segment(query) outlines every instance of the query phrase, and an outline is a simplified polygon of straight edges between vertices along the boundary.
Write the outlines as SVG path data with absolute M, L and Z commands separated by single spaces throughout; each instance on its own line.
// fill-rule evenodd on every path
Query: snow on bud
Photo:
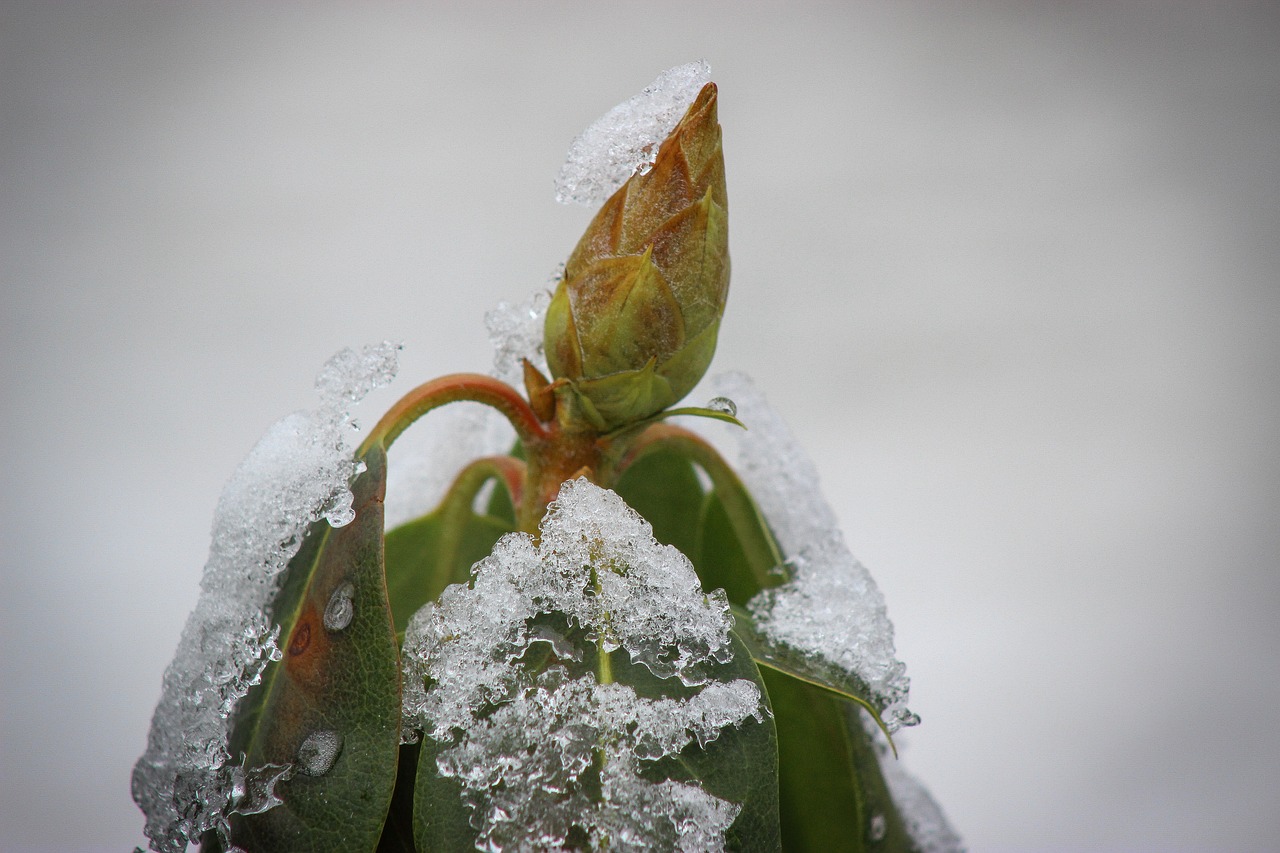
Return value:
M 697 384 L 711 361 L 728 290 L 727 205 L 716 86 L 708 82 L 660 148 L 651 169 L 633 175 L 600 209 L 571 255 L 547 313 L 544 344 L 552 376 L 567 380 L 585 415 L 599 429 L 612 429 L 646 418 L 676 403 Z

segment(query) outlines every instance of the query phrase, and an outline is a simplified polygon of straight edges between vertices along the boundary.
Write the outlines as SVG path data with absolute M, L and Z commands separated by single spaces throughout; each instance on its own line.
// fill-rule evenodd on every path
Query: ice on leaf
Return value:
M 349 408 L 376 387 L 389 383 L 397 370 L 399 344 L 385 343 L 356 350 L 344 349 L 326 363 L 315 383 L 322 402 L 315 409 L 293 413 L 274 425 L 244 459 L 224 489 L 215 512 L 210 553 L 202 576 L 200 597 L 185 626 L 174 659 L 166 670 L 146 749 L 133 771 L 133 796 L 147 817 L 145 831 L 155 851 L 183 851 L 208 830 L 225 830 L 229 814 L 261 810 L 278 801 L 270 789 L 284 770 L 280 768 L 241 768 L 227 751 L 229 720 L 238 702 L 258 680 L 269 660 L 280 660 L 279 627 L 269 624 L 265 612 L 276 591 L 279 576 L 299 548 L 308 526 L 323 518 L 338 527 L 354 519 L 349 483 L 357 471 L 348 439 L 354 431 Z M 256 788 L 245 781 L 268 780 Z
M 819 491 L 817 470 L 783 420 L 745 374 L 733 373 L 715 377 L 713 391 L 735 401 L 738 417 L 749 429 L 737 432 L 739 471 L 778 539 L 793 576 L 784 585 L 761 591 L 748 605 L 767 639 L 837 666 L 864 683 L 876 698 L 887 727 L 891 730 L 920 721 L 906 706 L 909 684 L 904 665 L 895 656 L 892 628 L 883 597 L 868 571 L 849 553 L 832 510 Z
M 646 172 L 654 163 L 659 145 L 677 124 L 702 87 L 710 80 L 710 66 L 702 60 L 668 69 L 635 96 L 616 106 L 582 132 L 573 142 L 556 181 L 556 201 L 592 206 L 606 199 L 637 171 Z
M 961 853 L 965 850 L 962 839 L 951 826 L 941 808 L 923 785 L 903 767 L 903 763 L 892 756 L 887 749 L 880 749 L 880 764 L 883 776 L 895 806 L 916 849 L 922 853 Z
M 710 743 L 726 728 L 763 715 L 760 690 L 751 680 L 716 681 L 710 670 L 731 658 L 729 611 L 723 591 L 704 594 L 691 564 L 678 550 L 655 542 L 651 527 L 612 492 L 577 479 L 564 484 L 542 523 L 540 541 L 521 533 L 506 535 L 475 568 L 472 585 L 453 585 L 415 615 L 404 638 L 405 724 L 442 744 L 437 760 L 439 772 L 460 782 L 481 849 L 560 849 L 571 835 L 587 838 L 591 848 L 717 850 L 741 807 L 715 797 L 694 784 L 642 779 L 642 768 L 693 743 Z M 660 679 L 669 679 L 676 695 L 639 696 L 631 685 L 611 681 L 600 654 L 620 649 Z M 528 666 L 529 655 L 550 649 L 553 654 L 546 666 Z M 594 767 L 599 789 L 583 778 Z

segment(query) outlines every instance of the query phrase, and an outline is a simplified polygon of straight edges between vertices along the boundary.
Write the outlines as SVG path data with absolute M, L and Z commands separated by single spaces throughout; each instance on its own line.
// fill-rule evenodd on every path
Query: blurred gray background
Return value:
M 128 786 L 166 666 L 198 589 L 213 508 L 224 480 L 270 422 L 313 401 L 312 376 L 335 349 L 388 338 L 405 341 L 401 380 L 362 408 L 366 423 L 411 385 L 444 372 L 490 368 L 483 310 L 543 287 L 591 215 L 552 202 L 552 181 L 570 141 L 587 123 L 673 65 L 705 57 L 720 85 L 731 208 L 734 285 L 715 367 L 751 372 L 815 457 L 850 543 L 884 589 L 922 723 L 904 753 L 975 850 L 1280 849 L 1280 619 L 1280 460 L 1276 428 L 1280 298 L 1280 7 L 1272 3 L 692 3 L 325 4 L 4 2 L 0 6 L 0 419 L 10 485 L 0 490 L 0 850 L 125 850 L 144 839 Z

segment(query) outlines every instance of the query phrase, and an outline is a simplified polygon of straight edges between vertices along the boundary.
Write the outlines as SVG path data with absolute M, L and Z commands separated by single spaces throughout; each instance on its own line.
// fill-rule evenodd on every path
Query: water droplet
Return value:
M 234 777 L 233 797 L 228 814 L 254 815 L 265 812 L 283 803 L 274 787 L 292 771 L 291 765 L 266 764 L 246 771 L 240 768 L 235 768 L 240 772 Z
M 561 660 L 582 661 L 582 653 L 565 637 L 548 626 L 539 625 L 529 629 L 528 636 L 530 643 L 541 641 L 548 643 L 556 657 Z
M 243 769 L 241 766 L 233 766 L 230 770 L 230 801 L 234 804 L 242 800 L 246 795 L 248 790 Z
M 876 842 L 883 840 L 887 833 L 887 822 L 884 815 L 878 813 L 873 815 L 870 822 L 869 835 L 871 841 Z
M 349 489 L 343 489 L 334 495 L 323 509 L 322 514 L 333 528 L 340 528 L 352 522 L 356 518 L 356 513 L 352 505 L 354 497 Z
M 345 582 L 336 589 L 331 596 L 324 612 L 323 623 L 326 629 L 332 632 L 341 631 L 350 625 L 354 614 L 354 598 L 355 586 L 350 582 Z
M 736 417 L 737 413 L 737 407 L 733 400 L 723 396 L 719 396 L 709 400 L 706 404 L 705 408 L 732 417 Z
M 300 770 L 305 774 L 311 776 L 322 776 L 332 768 L 341 749 L 342 739 L 338 732 L 331 730 L 321 730 L 312 733 L 306 738 L 298 749 L 297 758 Z

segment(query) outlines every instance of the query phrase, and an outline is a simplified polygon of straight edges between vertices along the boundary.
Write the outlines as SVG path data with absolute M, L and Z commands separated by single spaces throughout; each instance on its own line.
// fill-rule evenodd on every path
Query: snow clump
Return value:
M 558 849 L 578 843 L 614 850 L 717 850 L 741 808 L 686 782 L 644 780 L 643 767 L 696 741 L 702 746 L 750 717 L 763 721 L 762 693 L 754 682 L 714 680 L 713 668 L 732 659 L 729 608 L 723 590 L 704 595 L 691 563 L 676 549 L 655 542 L 650 525 L 613 493 L 579 479 L 565 483 L 543 521 L 539 541 L 524 533 L 507 534 L 475 568 L 472 586 L 452 585 L 413 617 L 403 643 L 405 732 L 422 731 L 440 745 L 436 763 L 442 776 L 458 780 L 481 849 Z M 670 679 L 675 696 L 640 697 L 630 685 L 610 681 L 599 654 L 620 649 L 660 679 Z M 551 663 L 538 672 L 524 661 L 539 651 L 551 652 Z
M 941 808 L 922 783 L 905 769 L 902 762 L 891 755 L 888 749 L 878 744 L 881 770 L 889 792 L 915 848 L 922 853 L 962 853 L 965 849 L 962 839 L 951 826 Z
M 636 172 L 646 173 L 653 165 L 661 142 L 670 134 L 704 85 L 710 81 L 710 66 L 702 60 L 670 68 L 661 74 L 638 94 L 619 104 L 593 123 L 574 140 L 556 181 L 556 201 L 594 206 L 609 197 Z
M 396 375 L 400 345 L 386 342 L 359 350 L 344 349 L 328 361 L 315 381 L 321 401 L 317 408 L 291 414 L 270 428 L 235 471 L 222 493 L 215 512 L 210 551 L 201 582 L 201 595 L 185 626 L 174 658 L 164 675 L 161 698 L 154 713 L 146 751 L 133 768 L 132 795 L 146 816 L 145 832 L 154 851 L 178 853 L 210 830 L 225 834 L 230 814 L 260 812 L 280 802 L 271 789 L 287 767 L 244 768 L 233 763 L 227 748 L 230 720 L 237 703 L 260 679 L 267 662 L 280 659 L 279 626 L 270 624 L 265 613 L 277 589 L 279 576 L 300 546 L 309 525 L 322 519 L 339 528 L 355 519 L 349 483 L 358 472 L 348 440 L 354 429 L 350 407 Z
M 761 591 L 747 604 L 763 633 L 772 642 L 835 665 L 867 686 L 876 700 L 888 730 L 918 724 L 920 718 L 906 708 L 910 683 L 903 664 L 895 656 L 893 630 L 882 595 L 867 569 L 852 556 L 839 529 L 834 513 L 820 493 L 816 468 L 779 415 L 744 373 L 731 373 L 714 378 L 713 392 L 733 400 L 747 431 L 736 430 L 738 443 L 738 471 L 760 506 L 784 553 L 792 577 L 783 585 Z

